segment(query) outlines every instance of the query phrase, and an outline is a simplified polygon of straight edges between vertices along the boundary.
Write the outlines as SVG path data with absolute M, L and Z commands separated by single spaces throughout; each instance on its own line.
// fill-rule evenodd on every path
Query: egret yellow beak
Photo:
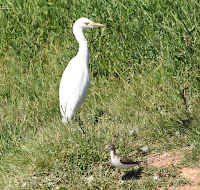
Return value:
M 98 23 L 88 23 L 88 26 L 97 27 L 105 27 L 105 25 Z

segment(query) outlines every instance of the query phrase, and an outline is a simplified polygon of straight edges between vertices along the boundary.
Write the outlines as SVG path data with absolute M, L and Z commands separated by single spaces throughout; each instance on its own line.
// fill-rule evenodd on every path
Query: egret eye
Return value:
M 88 21 L 87 23 L 86 21 L 85 25 L 89 25 Z

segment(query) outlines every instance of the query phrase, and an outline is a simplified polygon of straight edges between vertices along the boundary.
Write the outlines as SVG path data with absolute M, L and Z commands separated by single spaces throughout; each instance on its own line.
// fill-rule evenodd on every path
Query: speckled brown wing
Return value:
M 138 165 L 140 163 L 136 161 L 133 161 L 127 158 L 122 156 L 121 158 L 120 156 L 120 162 L 123 164 L 134 164 Z

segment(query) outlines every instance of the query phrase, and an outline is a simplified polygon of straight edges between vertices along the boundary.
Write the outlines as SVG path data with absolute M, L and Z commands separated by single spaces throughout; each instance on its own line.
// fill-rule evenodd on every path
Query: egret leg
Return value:
M 80 117 L 80 115 L 76 114 L 75 117 L 75 121 L 78 122 L 79 127 L 80 127 L 82 132 L 84 133 L 82 134 L 86 134 L 85 130 L 83 128 L 83 122 Z

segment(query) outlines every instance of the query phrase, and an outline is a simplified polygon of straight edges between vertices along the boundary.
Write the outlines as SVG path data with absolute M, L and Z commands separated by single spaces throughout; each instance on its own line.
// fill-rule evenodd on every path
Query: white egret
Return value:
M 65 70 L 63 74 L 61 79 L 59 91 L 60 109 L 62 117 L 63 117 L 62 122 L 65 123 L 73 118 L 73 117 L 75 113 L 80 107 L 85 99 L 88 92 L 89 87 L 90 83 L 89 68 L 88 62 L 89 64 L 89 51 L 87 42 L 83 34 L 83 30 L 98 27 L 104 27 L 105 25 L 98 23 L 96 23 L 86 18 L 79 18 L 75 23 L 73 27 L 73 33 L 77 40 L 79 44 L 79 50 L 76 56 L 70 61 Z

